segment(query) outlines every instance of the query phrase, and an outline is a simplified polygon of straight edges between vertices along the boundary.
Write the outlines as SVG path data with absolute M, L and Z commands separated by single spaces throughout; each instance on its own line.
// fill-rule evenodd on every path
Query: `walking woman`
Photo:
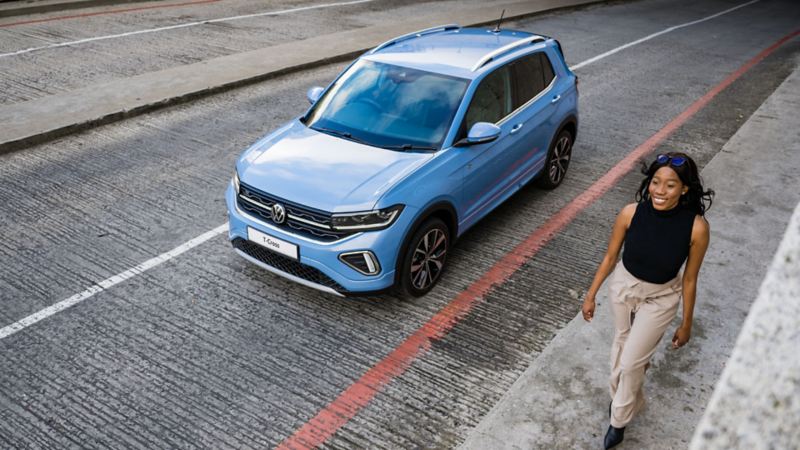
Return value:
M 622 442 L 626 425 L 644 405 L 643 382 L 649 363 L 667 327 L 677 313 L 681 297 L 683 301 L 682 323 L 672 336 L 672 348 L 677 349 L 685 345 L 690 339 L 698 275 L 709 241 L 709 226 L 703 215 L 711 204 L 714 192 L 703 188 L 695 162 L 684 153 L 660 154 L 643 172 L 646 176 L 636 194 L 637 203 L 626 205 L 617 216 L 605 256 L 598 268 L 584 301 L 582 310 L 585 321 L 591 321 L 595 311 L 595 297 L 600 287 L 611 273 L 608 286 L 615 330 L 611 351 L 610 391 L 612 400 L 609 406 L 610 424 L 605 439 L 605 448 L 609 449 Z M 624 242 L 622 262 L 617 262 Z M 685 261 L 685 267 L 681 276 L 680 270 Z

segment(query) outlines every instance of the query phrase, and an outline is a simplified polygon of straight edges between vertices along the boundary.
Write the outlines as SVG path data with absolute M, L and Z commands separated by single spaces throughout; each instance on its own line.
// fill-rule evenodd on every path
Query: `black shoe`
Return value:
M 625 427 L 619 428 L 609 426 L 607 433 L 605 437 L 604 442 L 605 449 L 610 449 L 616 446 L 622 442 L 624 438 Z

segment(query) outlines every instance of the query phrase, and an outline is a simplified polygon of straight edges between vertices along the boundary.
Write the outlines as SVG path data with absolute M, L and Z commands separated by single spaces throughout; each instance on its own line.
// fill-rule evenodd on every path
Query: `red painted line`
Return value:
M 800 28 L 776 42 L 731 74 L 625 157 L 608 172 L 559 211 L 492 267 L 479 279 L 462 292 L 386 357 L 370 369 L 316 415 L 278 446 L 279 450 L 311 449 L 322 445 L 372 400 L 394 378 L 403 374 L 416 358 L 430 349 L 431 341 L 443 338 L 495 286 L 504 282 L 560 232 L 582 211 L 597 200 L 626 174 L 637 167 L 638 162 L 659 144 L 710 102 L 715 96 L 784 43 L 800 34 Z
M 71 15 L 23 21 L 4 24 L 0 24 L 0 28 L 10 27 L 27 24 L 39 23 L 62 20 L 104 15 L 148 10 L 203 4 L 218 2 L 221 0 L 198 0 L 194 1 L 162 5 L 155 5 L 142 7 L 119 9 Z

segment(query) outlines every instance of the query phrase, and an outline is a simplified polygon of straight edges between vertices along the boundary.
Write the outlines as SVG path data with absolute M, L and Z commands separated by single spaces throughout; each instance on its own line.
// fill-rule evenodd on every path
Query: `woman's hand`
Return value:
M 595 301 L 594 297 L 589 297 L 587 296 L 584 300 L 582 308 L 582 312 L 584 320 L 590 323 L 594 315 L 595 309 Z
M 677 349 L 685 345 L 690 339 L 691 331 L 690 327 L 680 326 L 676 331 L 673 337 L 672 342 L 672 348 Z

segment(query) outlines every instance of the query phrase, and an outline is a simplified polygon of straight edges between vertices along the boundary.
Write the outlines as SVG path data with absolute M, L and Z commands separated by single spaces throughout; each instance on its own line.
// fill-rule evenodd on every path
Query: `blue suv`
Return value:
M 407 34 L 377 46 L 351 63 L 327 88 L 314 87 L 306 94 L 312 106 L 302 115 L 256 142 L 241 155 L 226 196 L 232 245 L 241 256 L 262 268 L 310 287 L 338 295 L 366 295 L 397 287 L 414 297 L 426 294 L 442 276 L 454 240 L 532 179 L 548 190 L 560 185 L 566 174 L 578 126 L 577 79 L 566 65 L 560 45 L 555 39 L 526 32 L 447 25 Z

